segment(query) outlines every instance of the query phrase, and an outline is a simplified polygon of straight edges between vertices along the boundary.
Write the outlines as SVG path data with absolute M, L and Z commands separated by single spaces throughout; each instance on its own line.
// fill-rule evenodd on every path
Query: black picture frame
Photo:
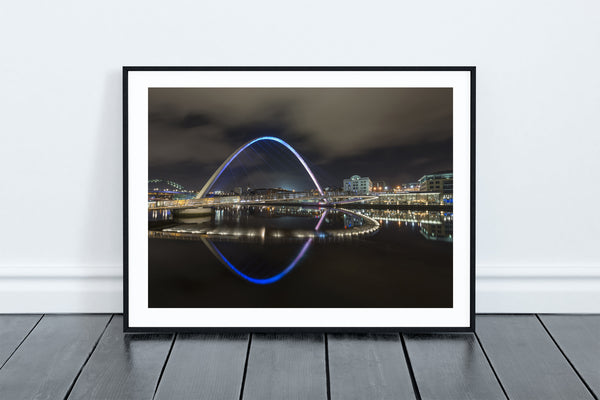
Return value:
M 183 66 L 124 66 L 122 70 L 123 88 L 123 208 L 123 300 L 124 332 L 131 333 L 153 332 L 162 333 L 183 332 L 214 333 L 219 332 L 242 333 L 286 333 L 309 332 L 321 333 L 352 332 L 402 332 L 411 333 L 434 332 L 473 332 L 475 328 L 475 261 L 476 237 L 475 232 L 476 192 L 475 178 L 476 170 L 476 67 L 472 66 L 327 66 L 288 66 L 284 67 L 264 66 L 213 66 L 205 67 Z M 469 131 L 470 156 L 470 206 L 469 225 L 470 231 L 469 270 L 470 274 L 469 291 L 469 326 L 417 327 L 322 327 L 231 327 L 131 326 L 130 319 L 129 284 L 131 279 L 129 271 L 130 244 L 129 239 L 129 203 L 130 199 L 129 190 L 130 177 L 129 164 L 129 74 L 136 71 L 171 72 L 200 71 L 389 71 L 459 71 L 469 73 L 470 79 Z

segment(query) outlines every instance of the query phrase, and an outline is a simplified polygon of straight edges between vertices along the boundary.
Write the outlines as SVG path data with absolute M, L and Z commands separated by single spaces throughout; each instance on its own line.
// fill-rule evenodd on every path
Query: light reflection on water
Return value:
M 234 206 L 236 207 L 216 208 L 204 215 L 180 214 L 167 210 L 149 212 L 149 220 L 150 234 L 154 237 L 166 237 L 170 233 L 186 234 L 189 240 L 193 235 L 210 236 L 237 236 L 241 239 L 252 237 L 272 238 L 317 237 L 315 238 L 351 237 L 355 234 L 375 233 L 381 224 L 392 222 L 418 227 L 420 231 L 427 239 L 452 241 L 452 213 L 445 211 L 426 211 L 383 209 L 334 209 L 311 207 L 267 206 Z M 318 235 L 314 228 L 315 221 L 319 219 L 329 209 L 329 213 L 323 221 Z M 172 235 L 177 238 L 185 235 Z
M 387 227 L 390 222 L 399 225 L 406 224 L 418 228 L 421 235 L 429 240 L 452 241 L 452 215 L 446 212 L 363 209 L 354 210 L 306 207 L 272 206 L 235 206 L 215 209 L 208 215 L 178 215 L 169 210 L 153 211 L 149 214 L 150 226 L 149 237 L 156 239 L 173 239 L 201 241 L 218 261 L 240 277 L 251 283 L 263 285 L 277 282 L 293 270 L 309 250 L 314 240 L 325 241 L 338 240 L 359 240 L 363 237 L 376 235 L 382 225 Z M 271 254 L 265 250 L 283 241 L 296 241 L 301 243 L 299 250 L 290 252 L 289 263 L 278 258 L 274 263 Z M 231 242 L 245 245 L 232 252 L 230 243 L 223 251 L 223 242 Z M 253 252 L 248 245 L 256 247 Z M 228 251 L 233 253 L 227 256 Z
M 348 210 L 328 208 L 275 206 L 235 206 L 205 211 L 200 215 L 183 215 L 179 212 L 149 213 L 149 307 L 452 307 L 452 244 L 452 213 L 436 211 L 355 208 Z
M 373 234 L 379 229 L 380 224 L 377 220 L 352 210 L 320 208 L 278 207 L 266 207 L 249 206 L 245 207 L 233 207 L 225 209 L 218 209 L 209 217 L 172 218 L 173 224 L 167 226 L 163 225 L 157 230 L 152 229 L 150 233 L 151 237 L 165 237 L 208 238 L 238 240 L 260 239 L 261 241 L 268 240 L 301 239 L 306 238 L 325 239 L 351 237 Z

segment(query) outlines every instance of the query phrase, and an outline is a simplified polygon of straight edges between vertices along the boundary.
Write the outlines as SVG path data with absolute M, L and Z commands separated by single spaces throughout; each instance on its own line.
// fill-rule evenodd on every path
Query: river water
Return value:
M 149 307 L 349 307 L 434 308 L 452 307 L 452 213 L 440 211 L 381 209 L 334 209 L 303 207 L 236 206 L 213 210 L 207 215 L 182 217 L 170 212 L 149 214 Z

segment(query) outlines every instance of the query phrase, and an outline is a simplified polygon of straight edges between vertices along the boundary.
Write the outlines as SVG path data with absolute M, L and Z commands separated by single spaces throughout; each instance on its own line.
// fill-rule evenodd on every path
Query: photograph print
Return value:
M 146 195 L 147 297 L 144 304 L 147 315 L 167 315 L 170 310 L 181 316 L 179 321 L 147 322 L 140 326 L 195 327 L 469 327 L 470 299 L 470 237 L 462 237 L 462 248 L 455 248 L 455 199 L 469 204 L 469 193 L 455 193 L 455 183 L 456 165 L 456 89 L 453 85 L 381 86 L 358 81 L 332 87 L 294 84 L 292 76 L 269 86 L 268 78 L 261 86 L 243 79 L 224 85 L 175 85 L 147 82 L 147 191 Z M 461 126 L 462 143 L 469 143 L 469 113 Z M 457 258 L 463 261 L 460 275 L 468 280 L 457 286 Z M 470 226 L 470 215 L 459 214 L 463 226 Z M 456 233 L 468 236 L 470 230 L 461 228 Z M 461 100 L 460 112 L 471 109 Z M 470 176 L 461 176 L 462 182 L 469 186 Z M 468 146 L 462 156 L 469 160 Z M 137 278 L 129 271 L 129 281 Z M 460 297 L 460 311 L 455 302 Z

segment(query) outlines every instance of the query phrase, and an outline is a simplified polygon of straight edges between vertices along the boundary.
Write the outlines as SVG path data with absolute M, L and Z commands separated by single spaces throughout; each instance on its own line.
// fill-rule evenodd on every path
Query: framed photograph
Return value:
M 124 142 L 124 303 L 125 331 L 446 331 L 471 331 L 474 327 L 475 199 L 475 67 L 123 67 Z

